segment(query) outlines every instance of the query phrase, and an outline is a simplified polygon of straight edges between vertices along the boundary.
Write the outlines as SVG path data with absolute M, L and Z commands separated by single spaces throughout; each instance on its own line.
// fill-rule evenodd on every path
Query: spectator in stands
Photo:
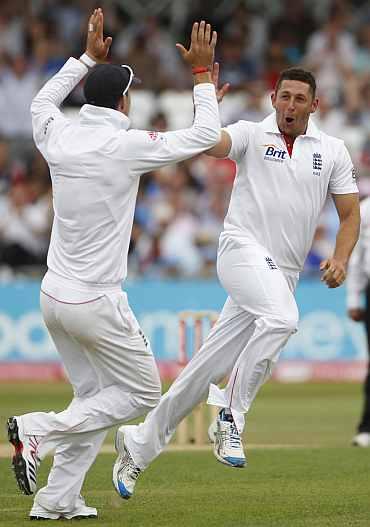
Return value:
M 353 67 L 355 72 L 359 78 L 359 80 L 369 80 L 370 76 L 370 22 L 369 22 L 360 27 L 357 35 L 358 41 L 358 46 L 355 53 L 355 57 Z
M 9 266 L 16 269 L 20 267 L 45 264 L 51 224 L 50 208 L 50 200 L 37 190 L 30 182 L 20 180 L 12 185 L 7 195 L 0 198 L 0 264 Z
M 167 223 L 162 225 L 163 229 L 160 241 L 160 251 L 162 264 L 166 269 L 167 274 L 174 276 L 182 276 L 189 277 L 200 276 L 202 269 L 202 258 L 197 246 L 197 237 L 199 230 L 199 220 L 192 211 L 192 202 L 190 195 L 174 191 L 170 193 L 169 200 L 172 210 L 172 215 Z
M 0 55 L 3 54 L 10 56 L 17 55 L 22 55 L 24 52 L 24 32 L 25 28 L 24 21 L 22 17 L 22 6 L 18 2 L 7 0 L 9 1 L 2 2 L 0 16 Z
M 249 82 L 245 90 L 245 100 L 244 105 L 240 107 L 237 111 L 228 118 L 228 123 L 236 122 L 238 120 L 243 120 L 255 122 L 258 122 L 264 119 L 271 111 L 271 102 L 266 92 L 266 87 L 263 80 L 254 80 L 256 81 Z
M 150 121 L 150 127 L 153 131 L 164 132 L 168 130 L 168 121 L 165 113 L 160 111 L 153 115 Z
M 307 50 L 304 60 L 305 66 L 315 72 L 317 83 L 320 88 L 320 93 L 325 92 L 333 103 L 338 103 L 340 99 L 342 86 L 346 79 L 351 74 L 356 54 L 356 48 L 354 38 L 346 29 L 350 19 L 350 12 L 344 7 L 340 8 L 334 5 L 325 24 L 317 31 L 312 34 L 307 45 Z
M 221 78 L 222 84 L 229 83 L 233 89 L 243 89 L 247 86 L 248 82 L 256 80 L 258 77 L 258 65 L 254 59 L 246 59 L 244 56 L 244 37 L 241 35 L 234 35 L 223 39 L 220 44 L 220 62 L 222 63 Z
M 330 135 L 337 136 L 341 132 L 346 121 L 346 114 L 344 110 L 340 107 L 333 104 L 333 102 L 322 93 L 320 95 L 320 103 L 316 112 L 312 117 L 313 120 L 322 131 Z
M 135 64 L 135 71 L 145 87 L 150 86 L 153 90 L 157 91 L 166 86 L 165 78 L 160 68 L 160 64 L 159 59 L 150 55 L 147 50 L 147 40 L 144 32 L 137 34 L 133 40 L 127 54 L 119 59 L 122 63 Z
M 268 18 L 264 9 L 260 8 L 261 13 L 258 12 L 258 4 L 253 9 L 242 2 L 230 13 L 230 18 L 225 25 L 222 32 L 224 36 L 242 36 L 244 45 L 243 56 L 247 61 L 255 61 L 262 69 L 267 43 L 267 34 Z
M 283 0 L 282 11 L 277 17 L 273 19 L 269 27 L 269 41 L 276 40 L 282 45 L 283 51 L 289 62 L 293 64 L 300 62 L 305 52 L 307 41 L 310 36 L 314 31 L 316 27 L 316 22 L 312 15 L 312 10 L 306 8 L 304 0 Z
M 285 53 L 283 45 L 277 40 L 271 40 L 266 52 L 265 63 L 265 69 L 263 77 L 265 81 L 266 85 L 269 90 L 273 90 L 276 84 L 278 78 L 281 71 L 287 68 L 292 65 Z
M 5 138 L 0 136 L 0 196 L 7 192 L 8 188 L 9 189 L 11 177 L 11 162 L 8 142 Z
M 32 138 L 32 133 L 30 107 L 31 101 L 39 89 L 40 81 L 39 75 L 33 70 L 29 66 L 24 55 L 17 55 L 9 60 L 9 65 L 1 72 L 0 83 L 0 133 L 6 137 L 14 139 L 18 138 Z

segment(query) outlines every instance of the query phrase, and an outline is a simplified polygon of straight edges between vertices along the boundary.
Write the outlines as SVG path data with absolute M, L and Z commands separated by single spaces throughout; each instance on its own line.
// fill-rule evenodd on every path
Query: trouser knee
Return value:
M 271 317 L 266 317 L 265 321 L 267 325 L 271 328 L 271 330 L 290 335 L 297 331 L 298 323 L 298 313 L 291 312 L 291 313 L 276 317 L 275 316 Z

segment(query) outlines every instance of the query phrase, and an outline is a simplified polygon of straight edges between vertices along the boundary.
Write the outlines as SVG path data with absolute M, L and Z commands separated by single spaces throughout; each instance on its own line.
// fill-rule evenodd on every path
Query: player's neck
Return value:
M 299 135 L 303 135 L 307 132 L 306 131 L 305 129 L 303 132 L 296 135 L 292 135 L 286 134 L 285 133 L 281 131 L 281 133 L 284 139 L 289 155 L 291 158 L 293 149 L 294 142 Z
M 296 136 L 292 136 L 282 133 L 290 158 L 292 155 L 293 147 Z

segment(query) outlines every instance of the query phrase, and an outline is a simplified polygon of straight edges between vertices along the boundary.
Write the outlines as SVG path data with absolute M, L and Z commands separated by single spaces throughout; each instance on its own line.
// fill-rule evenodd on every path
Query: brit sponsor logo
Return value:
M 277 145 L 271 144 L 266 144 L 262 146 L 266 148 L 264 155 L 264 159 L 270 161 L 278 162 L 282 163 L 286 159 L 287 153 L 288 152 L 275 146 Z
M 319 153 L 313 153 L 313 175 L 318 176 L 322 175 L 321 174 L 322 166 L 322 155 Z

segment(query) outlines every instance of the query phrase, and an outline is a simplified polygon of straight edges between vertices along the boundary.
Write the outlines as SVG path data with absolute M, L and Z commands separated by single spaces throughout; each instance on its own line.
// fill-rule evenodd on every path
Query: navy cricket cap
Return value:
M 122 65 L 122 66 L 110 64 L 99 64 L 93 67 L 86 79 L 84 86 L 84 93 L 87 103 L 92 105 L 116 109 L 121 96 L 126 94 L 132 83 L 137 83 L 141 82 L 134 74 L 130 66 Z

